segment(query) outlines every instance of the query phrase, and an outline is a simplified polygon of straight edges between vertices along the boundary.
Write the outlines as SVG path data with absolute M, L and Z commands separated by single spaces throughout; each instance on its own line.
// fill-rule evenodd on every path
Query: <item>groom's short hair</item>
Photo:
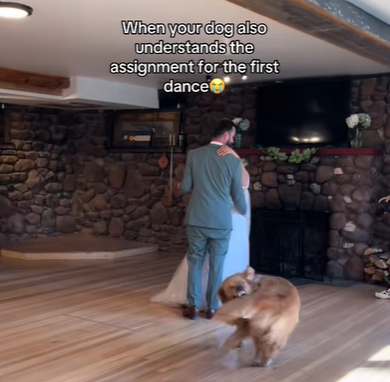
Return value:
M 218 123 L 215 129 L 212 137 L 215 138 L 221 137 L 224 133 L 231 133 L 234 128 L 236 127 L 233 121 L 227 118 L 222 118 Z

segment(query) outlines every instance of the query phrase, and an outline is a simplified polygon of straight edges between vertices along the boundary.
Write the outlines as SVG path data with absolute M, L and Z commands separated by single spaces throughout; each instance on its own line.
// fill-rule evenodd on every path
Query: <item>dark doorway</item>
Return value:
M 274 211 L 258 209 L 253 209 L 252 214 L 250 245 L 250 264 L 257 272 L 261 273 L 281 276 L 287 278 L 300 277 L 313 280 L 323 281 L 325 271 L 327 252 L 329 245 L 329 213 L 298 211 Z

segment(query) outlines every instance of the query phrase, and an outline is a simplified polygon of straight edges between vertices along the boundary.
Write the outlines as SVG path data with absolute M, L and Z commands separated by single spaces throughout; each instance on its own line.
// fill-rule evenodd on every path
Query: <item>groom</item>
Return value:
M 211 319 L 219 305 L 217 290 L 222 282 L 224 262 L 227 251 L 232 228 L 232 219 L 231 210 L 233 201 L 239 213 L 246 214 L 247 207 L 242 185 L 242 168 L 240 159 L 231 155 L 219 156 L 215 153 L 221 145 L 232 145 L 234 136 L 236 131 L 234 123 L 228 119 L 222 119 L 215 130 L 210 144 L 195 150 L 189 150 L 181 188 L 184 193 L 192 192 L 187 214 L 187 235 L 189 247 L 187 252 L 188 270 L 187 298 L 189 306 L 183 312 L 183 316 L 193 320 L 197 319 L 199 315 L 199 309 L 202 298 L 202 267 L 208 252 L 209 255 L 209 275 L 206 296 L 207 307 L 206 318 Z

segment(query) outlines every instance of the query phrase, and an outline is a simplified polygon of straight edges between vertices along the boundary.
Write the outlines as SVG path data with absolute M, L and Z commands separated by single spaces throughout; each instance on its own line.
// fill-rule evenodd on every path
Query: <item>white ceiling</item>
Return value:
M 382 21 L 390 25 L 390 4 L 388 1 L 378 0 L 346 0 L 350 3 L 354 5 Z
M 384 66 L 256 14 L 224 0 L 68 0 L 64 1 L 44 0 L 22 0 L 34 9 L 33 16 L 20 20 L 0 19 L 0 67 L 45 74 L 70 76 L 72 86 L 64 92 L 63 96 L 51 96 L 0 89 L 0 102 L 32 104 L 41 106 L 76 107 L 87 105 L 103 109 L 158 108 L 158 90 L 168 80 L 195 82 L 205 80 L 205 75 L 196 74 L 184 75 L 174 74 L 152 75 L 142 78 L 135 75 L 113 75 L 109 73 L 110 62 L 131 62 L 136 59 L 143 62 L 184 62 L 202 59 L 211 62 L 219 62 L 230 58 L 240 62 L 250 62 L 253 58 L 271 62 L 279 60 L 281 74 L 248 75 L 247 83 L 301 77 L 384 73 L 390 71 L 390 67 Z M 209 36 L 203 33 L 197 36 L 181 36 L 173 40 L 168 36 L 154 36 L 126 35 L 122 33 L 121 20 L 142 20 L 147 23 L 207 23 L 214 19 L 219 23 L 240 23 L 249 20 L 254 23 L 267 23 L 268 33 L 262 36 L 235 36 L 231 39 L 220 36 Z M 162 39 L 168 42 L 213 42 L 217 39 L 226 43 L 236 39 L 254 44 L 256 51 L 251 55 L 170 55 L 136 56 L 133 45 L 137 42 L 156 42 Z M 243 82 L 240 75 L 230 75 L 231 83 Z
M 269 61 L 279 60 L 281 75 L 249 75 L 247 81 L 254 82 L 298 77 L 355 74 L 370 74 L 390 71 L 389 67 L 381 65 L 268 19 L 224 0 L 68 0 L 64 1 L 42 0 L 23 0 L 35 10 L 32 16 L 21 20 L 0 19 L 0 67 L 29 71 L 38 73 L 71 76 L 75 78 L 95 78 L 100 80 L 99 94 L 104 93 L 105 86 L 101 80 L 118 82 L 120 86 L 129 85 L 127 92 L 134 98 L 134 93 L 138 93 L 139 88 L 131 88 L 131 84 L 149 88 L 160 88 L 163 83 L 173 78 L 177 81 L 205 81 L 205 75 L 150 75 L 145 78 L 141 78 L 134 75 L 111 75 L 108 70 L 111 62 L 129 62 L 135 59 L 142 61 L 164 61 L 173 62 L 203 59 L 214 62 L 230 58 L 240 61 L 249 61 L 254 58 Z M 186 36 L 173 40 L 166 36 L 139 36 L 123 35 L 121 27 L 121 20 L 142 20 L 149 23 L 198 22 L 206 24 L 213 19 L 221 23 L 229 22 L 237 24 L 246 20 L 259 23 L 267 23 L 269 32 L 263 36 L 234 36 L 244 42 L 253 42 L 257 51 L 252 55 L 234 57 L 229 54 L 221 56 L 186 56 L 174 55 L 136 56 L 133 48 L 135 42 L 156 42 L 161 39 L 172 42 L 177 41 L 212 42 L 216 39 L 229 43 L 227 38 L 206 35 Z M 143 102 L 144 107 L 155 107 L 156 94 L 149 96 L 150 102 Z M 88 99 L 74 94 L 67 96 L 75 101 Z M 141 103 L 130 101 L 123 101 L 124 106 L 134 105 L 140 107 Z M 231 76 L 233 82 L 242 82 L 241 76 Z M 127 93 L 123 87 L 120 94 Z

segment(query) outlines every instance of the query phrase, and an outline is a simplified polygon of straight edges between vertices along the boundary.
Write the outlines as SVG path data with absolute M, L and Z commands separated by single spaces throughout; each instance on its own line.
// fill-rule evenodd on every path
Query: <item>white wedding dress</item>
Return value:
M 233 227 L 229 244 L 229 248 L 225 260 L 224 266 L 223 279 L 231 275 L 244 271 L 249 264 L 249 249 L 250 215 L 251 207 L 250 202 L 249 185 L 244 190 L 247 206 L 247 214 L 244 216 L 238 213 L 234 205 L 232 208 L 232 225 Z M 186 255 L 175 272 L 169 284 L 166 289 L 151 299 L 152 302 L 160 303 L 172 306 L 187 305 L 187 288 L 188 266 Z M 208 259 L 207 256 L 203 266 L 202 279 L 202 303 L 199 309 L 206 309 L 206 292 L 208 277 Z

